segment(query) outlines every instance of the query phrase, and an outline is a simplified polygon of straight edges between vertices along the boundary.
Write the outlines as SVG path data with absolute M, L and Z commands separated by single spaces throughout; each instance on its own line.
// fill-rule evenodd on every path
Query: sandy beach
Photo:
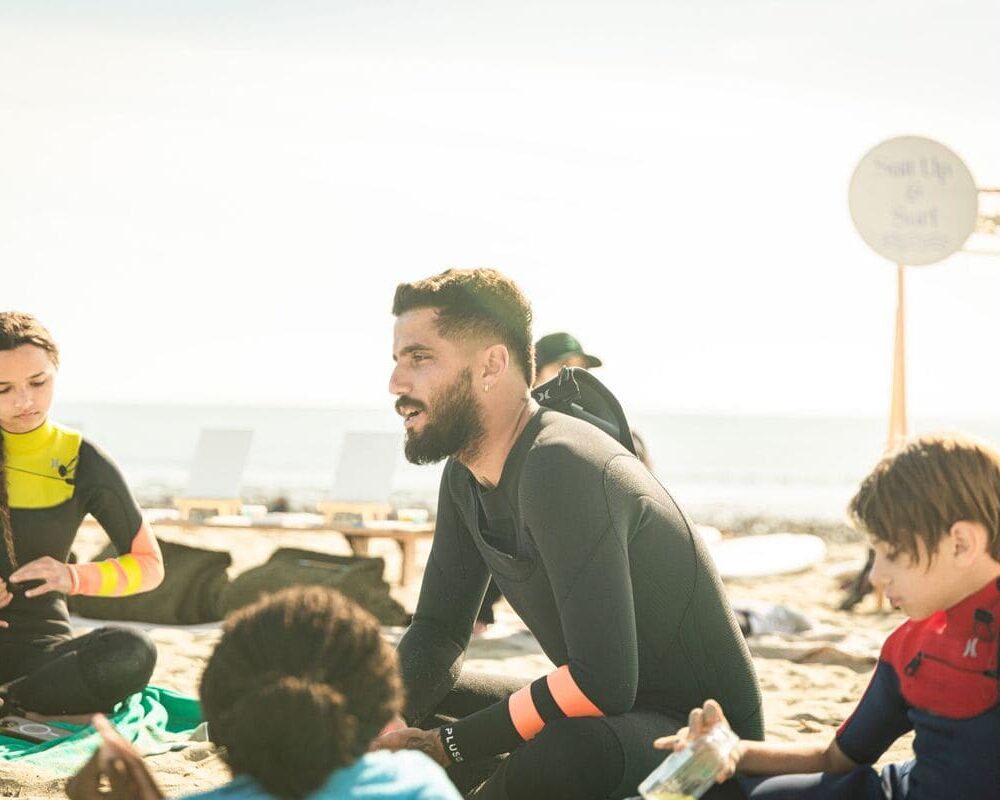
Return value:
M 872 597 L 866 598 L 852 614 L 835 609 L 841 598 L 838 576 L 848 567 L 860 565 L 865 548 L 840 526 L 753 520 L 727 526 L 741 533 L 782 529 L 818 533 L 828 542 L 825 562 L 798 574 L 763 579 L 726 581 L 731 602 L 762 601 L 789 605 L 805 613 L 815 625 L 807 634 L 754 636 L 749 642 L 764 695 L 767 738 L 775 740 L 812 739 L 826 742 L 849 713 L 866 686 L 883 638 L 903 619 L 897 611 L 876 611 Z M 246 531 L 200 529 L 183 531 L 162 527 L 157 530 L 161 538 L 232 552 L 234 575 L 263 562 L 277 546 L 297 546 L 325 552 L 348 554 L 350 550 L 340 535 L 299 532 L 268 534 Z M 497 624 L 483 637 L 474 640 L 468 652 L 465 669 L 517 674 L 529 680 L 551 669 L 551 664 L 508 606 L 500 604 Z M 196 696 L 202 668 L 219 634 L 217 624 L 192 627 L 149 627 L 160 653 L 152 683 Z M 172 796 L 224 784 L 229 774 L 213 746 L 199 743 L 180 751 L 149 757 L 148 762 L 165 792 Z M 64 779 L 34 769 L 5 764 L 0 773 L 0 797 L 61 797 Z M 386 559 L 386 577 L 393 581 L 399 572 L 399 556 L 393 542 L 376 540 L 371 553 Z M 896 744 L 881 763 L 911 757 L 909 736 Z M 412 610 L 419 584 L 394 588 L 396 598 Z M 89 531 L 80 538 L 82 556 L 102 546 L 101 534 Z M 425 542 L 418 555 L 422 564 L 430 544 Z M 402 629 L 386 629 L 387 637 L 397 638 Z M 81 632 L 90 622 L 81 621 Z

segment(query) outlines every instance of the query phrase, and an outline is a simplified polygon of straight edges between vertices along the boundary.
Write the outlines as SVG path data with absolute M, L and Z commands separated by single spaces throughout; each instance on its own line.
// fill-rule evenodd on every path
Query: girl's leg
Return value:
M 115 705 L 147 684 L 156 662 L 156 648 L 151 639 L 142 631 L 124 626 L 106 626 L 85 635 L 62 642 L 38 653 L 24 662 L 22 676 L 6 684 L 0 691 L 9 705 L 42 714 L 76 714 L 110 711 Z

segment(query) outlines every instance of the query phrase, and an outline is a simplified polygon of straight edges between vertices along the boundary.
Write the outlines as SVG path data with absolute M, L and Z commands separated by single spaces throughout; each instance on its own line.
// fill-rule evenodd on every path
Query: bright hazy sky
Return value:
M 533 300 L 537 334 L 568 329 L 608 364 L 600 374 L 629 407 L 647 410 L 884 414 L 888 406 L 896 271 L 860 241 L 845 201 L 851 172 L 863 153 L 885 138 L 912 133 L 937 139 L 960 154 L 980 186 L 1000 186 L 1000 4 L 994 0 L 599 2 L 391 2 L 285 2 L 188 0 L 78 3 L 22 0 L 0 8 L 0 305 L 31 311 L 50 327 L 63 348 L 62 400 L 384 405 L 391 360 L 391 297 L 395 284 L 454 266 L 494 265 L 517 280 Z M 960 254 L 940 265 L 908 270 L 909 399 L 911 416 L 995 415 L 1000 407 L 1000 260 Z

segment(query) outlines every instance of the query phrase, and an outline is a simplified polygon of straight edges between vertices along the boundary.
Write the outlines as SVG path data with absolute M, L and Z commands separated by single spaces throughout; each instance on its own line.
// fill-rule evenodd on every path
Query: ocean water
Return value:
M 645 439 L 658 477 L 687 511 L 697 518 L 762 515 L 825 520 L 838 520 L 857 483 L 879 458 L 885 441 L 885 420 L 866 418 L 668 414 L 631 414 L 632 423 Z M 201 428 L 241 428 L 255 431 L 243 478 L 243 498 L 258 501 L 284 494 L 298 507 L 331 497 L 341 444 L 347 431 L 402 431 L 400 420 L 390 408 L 278 408 L 274 407 L 69 403 L 56 405 L 53 417 L 82 431 L 108 451 L 120 465 L 141 502 L 155 505 L 184 490 Z M 396 501 L 435 504 L 441 465 L 418 467 L 407 463 L 400 453 L 392 483 Z M 916 420 L 913 431 L 960 430 L 1000 443 L 1000 415 L 993 419 Z

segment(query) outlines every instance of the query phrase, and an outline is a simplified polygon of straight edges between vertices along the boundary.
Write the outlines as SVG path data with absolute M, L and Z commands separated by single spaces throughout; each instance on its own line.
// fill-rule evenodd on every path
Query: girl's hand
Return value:
M 31 598 L 51 592 L 69 593 L 73 584 L 71 571 L 68 564 L 48 556 L 43 556 L 22 566 L 10 575 L 10 581 L 16 583 L 37 580 L 44 581 L 41 585 L 25 591 L 25 597 Z

